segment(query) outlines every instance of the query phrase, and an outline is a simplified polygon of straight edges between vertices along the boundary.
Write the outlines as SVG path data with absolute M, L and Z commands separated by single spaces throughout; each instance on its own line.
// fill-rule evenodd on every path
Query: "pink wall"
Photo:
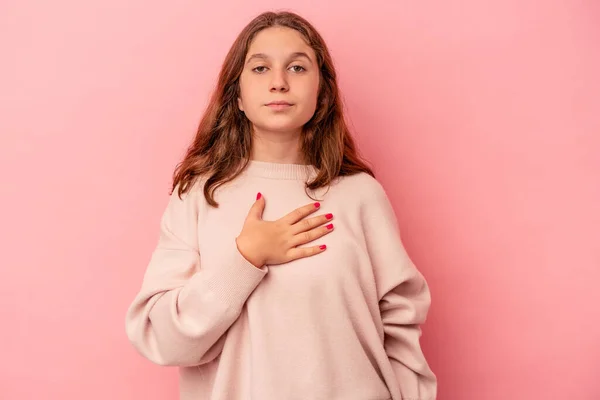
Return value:
M 0 399 L 176 399 L 176 370 L 157 367 L 137 356 L 124 333 L 124 313 L 136 290 L 157 237 L 158 219 L 165 204 L 171 171 L 190 139 L 226 51 L 239 30 L 255 14 L 269 7 L 293 6 L 316 24 L 330 44 L 338 67 L 349 112 L 364 152 L 372 161 L 397 210 L 408 250 L 430 282 L 434 301 L 422 343 L 440 382 L 440 400 L 599 399 L 600 358 L 600 239 L 600 8 L 596 1 L 514 0 L 446 2 L 371 1 L 366 9 L 362 2 L 272 1 L 164 2 L 103 0 L 44 2 L 5 0 L 0 4 L 0 149 L 1 261 Z

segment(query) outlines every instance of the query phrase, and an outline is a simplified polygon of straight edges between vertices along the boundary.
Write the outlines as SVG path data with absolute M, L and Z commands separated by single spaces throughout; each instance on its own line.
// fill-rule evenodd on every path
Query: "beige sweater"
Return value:
M 401 242 L 394 212 L 381 185 L 367 173 L 338 178 L 330 188 L 316 191 L 322 209 L 314 214 L 333 213 L 334 231 L 309 245 L 326 244 L 328 249 L 317 255 L 283 264 L 257 268 L 245 260 L 236 248 L 235 240 L 258 191 L 266 197 L 264 220 L 276 220 L 296 208 L 314 201 L 305 193 L 304 182 L 316 172 L 309 166 L 252 161 L 243 174 L 216 192 L 219 208 L 211 208 L 202 196 L 202 181 L 180 199 L 174 191 L 162 217 L 159 239 L 144 276 L 142 284 L 126 315 L 126 332 L 132 344 L 145 357 L 156 364 L 180 367 L 180 400 L 432 400 L 436 398 L 437 381 L 420 348 L 421 324 L 425 322 L 431 300 L 428 284 L 409 258 Z

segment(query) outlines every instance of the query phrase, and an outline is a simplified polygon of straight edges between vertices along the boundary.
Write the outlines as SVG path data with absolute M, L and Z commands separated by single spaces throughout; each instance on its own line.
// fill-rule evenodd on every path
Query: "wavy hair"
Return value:
M 188 191 L 201 176 L 206 177 L 203 193 L 208 203 L 214 207 L 219 207 L 214 198 L 214 191 L 220 186 L 234 179 L 241 173 L 249 162 L 253 140 L 251 123 L 238 107 L 239 81 L 250 44 L 258 32 L 271 27 L 285 27 L 298 31 L 315 52 L 320 72 L 320 84 L 316 110 L 313 116 L 302 128 L 301 141 L 301 151 L 305 162 L 315 167 L 317 172 L 313 180 L 306 183 L 306 189 L 314 190 L 328 185 L 337 177 L 365 172 L 374 177 L 373 171 L 360 157 L 345 120 L 333 61 L 323 38 L 307 20 L 292 12 L 265 12 L 253 19 L 240 33 L 227 54 L 220 71 L 217 84 L 198 127 L 197 132 L 183 159 L 175 168 L 171 194 L 179 184 L 178 196 Z

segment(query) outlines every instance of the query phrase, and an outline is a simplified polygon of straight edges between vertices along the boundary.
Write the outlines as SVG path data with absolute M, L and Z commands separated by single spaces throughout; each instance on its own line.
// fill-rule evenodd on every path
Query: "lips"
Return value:
M 272 102 L 265 104 L 268 106 L 288 106 L 292 105 L 291 103 L 284 101 L 272 101 Z

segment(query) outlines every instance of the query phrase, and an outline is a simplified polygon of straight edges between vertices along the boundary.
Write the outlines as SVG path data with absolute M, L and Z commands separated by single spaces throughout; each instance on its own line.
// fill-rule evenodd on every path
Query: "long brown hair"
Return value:
M 286 27 L 298 31 L 315 52 L 320 70 L 320 86 L 315 114 L 302 128 L 301 149 L 306 163 L 314 166 L 317 171 L 315 178 L 306 184 L 306 188 L 313 190 L 327 186 L 337 177 L 365 172 L 374 177 L 373 172 L 360 157 L 345 120 L 333 62 L 323 38 L 307 20 L 292 12 L 265 12 L 254 19 L 244 28 L 234 42 L 225 59 L 220 72 L 217 85 L 198 127 L 196 135 L 183 160 L 175 169 L 171 194 L 179 184 L 179 197 L 191 188 L 200 176 L 207 176 L 204 188 L 204 195 L 210 206 L 219 207 L 214 198 L 214 191 L 220 186 L 234 179 L 244 170 L 250 159 L 252 140 L 252 124 L 238 108 L 239 80 L 250 44 L 257 33 L 269 27 Z

